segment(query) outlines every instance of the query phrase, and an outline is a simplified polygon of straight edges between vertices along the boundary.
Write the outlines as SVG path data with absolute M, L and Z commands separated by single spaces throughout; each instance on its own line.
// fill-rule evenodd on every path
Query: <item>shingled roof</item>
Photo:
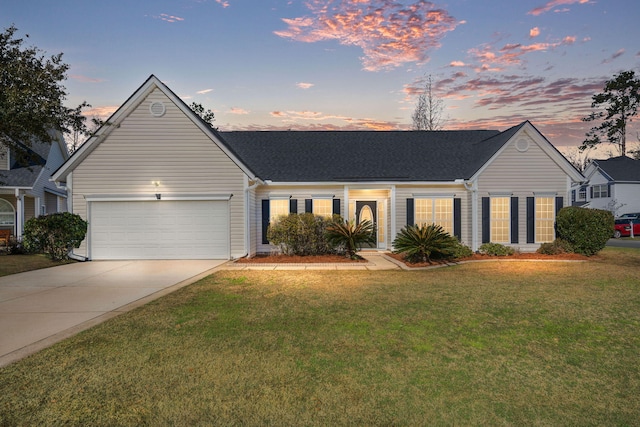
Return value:
M 4 170 L 0 171 L 0 187 L 19 188 L 28 188 L 34 185 L 46 163 L 46 159 L 51 146 L 51 142 L 40 142 L 34 141 L 28 146 L 20 144 L 24 151 L 24 160 L 17 159 L 16 156 L 11 156 L 12 162 L 9 170 Z
M 594 163 L 614 181 L 619 182 L 640 182 L 640 160 L 635 160 L 625 156 L 619 156 L 621 157 L 616 157 L 605 160 L 594 160 Z
M 278 182 L 421 181 L 452 181 L 456 179 L 468 179 L 494 155 L 524 123 L 502 132 L 491 130 L 424 131 L 240 131 L 219 133 L 223 140 L 260 179 Z

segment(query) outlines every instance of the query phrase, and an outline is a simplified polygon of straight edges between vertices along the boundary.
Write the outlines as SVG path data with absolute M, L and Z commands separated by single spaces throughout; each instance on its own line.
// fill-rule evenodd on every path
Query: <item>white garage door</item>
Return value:
M 92 202 L 90 220 L 91 258 L 96 260 L 121 259 L 229 259 L 229 213 L 227 201 L 161 201 L 108 201 Z

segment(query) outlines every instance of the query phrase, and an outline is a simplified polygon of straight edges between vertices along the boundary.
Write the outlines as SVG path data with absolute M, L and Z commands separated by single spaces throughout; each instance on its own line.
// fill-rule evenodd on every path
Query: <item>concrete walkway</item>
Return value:
M 401 267 L 379 252 L 358 252 L 367 262 L 324 263 L 276 263 L 272 264 L 252 263 L 228 263 L 223 268 L 227 270 L 383 270 L 400 269 Z
M 6 365 L 111 318 L 196 281 L 212 272 L 227 261 L 220 260 L 164 261 L 96 261 L 71 264 L 0 277 L 0 366 Z

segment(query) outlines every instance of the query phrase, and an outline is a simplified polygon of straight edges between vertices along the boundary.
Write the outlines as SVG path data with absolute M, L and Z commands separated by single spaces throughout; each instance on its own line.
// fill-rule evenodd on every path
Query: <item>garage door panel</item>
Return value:
M 229 216 L 228 201 L 146 201 L 144 202 L 93 202 L 91 208 L 90 232 L 91 258 L 96 259 L 224 259 L 229 258 Z

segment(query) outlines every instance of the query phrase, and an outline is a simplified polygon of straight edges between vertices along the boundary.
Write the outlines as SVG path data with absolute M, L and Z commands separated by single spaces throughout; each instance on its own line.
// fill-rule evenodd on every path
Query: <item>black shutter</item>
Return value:
M 511 243 L 518 243 L 519 241 L 519 198 L 517 197 L 511 197 L 510 215 L 511 217 Z
M 311 199 L 305 199 L 305 213 L 312 213 L 313 211 L 313 200 Z
M 593 199 L 593 193 L 594 195 L 593 187 L 590 187 L 590 198 Z
M 406 201 L 406 224 L 407 226 L 411 226 L 415 225 L 414 216 L 414 199 L 412 198 L 407 198 Z
M 555 213 L 556 217 L 558 213 L 564 206 L 564 201 L 563 197 L 559 196 L 555 198 Z
M 290 199 L 289 213 L 292 214 L 297 214 L 298 210 L 297 201 L 297 199 Z
M 527 219 L 526 217 L 527 233 L 527 243 L 535 243 L 535 197 L 527 197 L 526 202 L 527 203 L 526 207 L 526 211 Z
M 489 243 L 490 241 L 490 197 L 482 197 L 482 243 Z
M 335 215 L 340 215 L 341 211 L 341 204 L 340 199 L 336 198 L 333 199 L 333 204 L 332 213 Z
M 461 208 L 461 198 L 453 198 L 453 231 L 454 235 L 460 242 L 461 238 L 461 215 L 462 217 Z
M 267 199 L 263 199 L 262 202 L 262 244 L 268 244 L 269 242 L 267 238 L 267 230 L 269 225 L 270 213 L 270 201 Z
M 612 197 L 611 192 L 611 184 L 608 184 L 607 187 L 607 196 L 605 197 Z

